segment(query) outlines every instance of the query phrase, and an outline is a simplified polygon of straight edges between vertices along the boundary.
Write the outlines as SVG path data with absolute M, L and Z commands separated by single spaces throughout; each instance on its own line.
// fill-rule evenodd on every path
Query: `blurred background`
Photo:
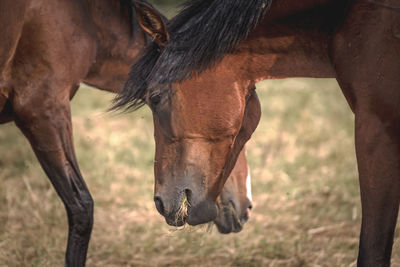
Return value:
M 73 120 L 76 154 L 83 174 L 95 201 L 95 222 L 88 254 L 87 266 L 347 266 L 356 266 L 356 261 L 361 214 L 354 145 L 353 116 L 334 79 L 285 79 L 261 82 L 257 86 L 263 113 L 261 121 L 248 146 L 248 159 L 252 175 L 253 201 L 254 208 L 249 221 L 239 234 L 221 235 L 216 228 L 196 227 L 175 228 L 168 226 L 156 210 L 153 201 L 153 165 L 154 147 L 152 115 L 146 106 L 132 113 L 122 115 L 106 112 L 114 95 L 83 85 L 72 101 Z M 0 137 L 0 266 L 62 266 L 67 235 L 67 221 L 64 208 L 38 163 L 26 140 L 13 124 L 1 125 Z M 155 4 L 170 16 L 176 12 L 175 6 L 179 1 L 153 0 Z M 391 266 L 400 266 L 400 251 L 397 232 Z

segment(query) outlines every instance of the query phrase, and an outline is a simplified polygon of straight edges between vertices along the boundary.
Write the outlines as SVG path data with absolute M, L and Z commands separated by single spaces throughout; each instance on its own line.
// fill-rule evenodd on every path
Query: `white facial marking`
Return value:
M 248 168 L 248 173 L 246 181 L 247 199 L 248 198 L 251 202 L 252 200 L 251 184 L 251 179 L 250 170 L 248 166 L 247 170 Z

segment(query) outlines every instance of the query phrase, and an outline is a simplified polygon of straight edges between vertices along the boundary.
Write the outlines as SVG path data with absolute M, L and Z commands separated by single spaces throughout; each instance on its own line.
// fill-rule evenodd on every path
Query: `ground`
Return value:
M 154 145 L 151 113 L 147 107 L 129 114 L 106 113 L 113 95 L 83 86 L 72 101 L 73 120 L 76 152 L 82 172 L 95 200 L 95 224 L 88 254 L 87 266 L 309 266 L 355 266 L 361 215 L 354 145 L 353 117 L 334 79 L 288 79 L 259 83 L 257 89 L 262 105 L 263 116 L 259 126 L 248 145 L 248 157 L 252 175 L 254 207 L 250 220 L 239 234 L 221 235 L 213 228 L 203 227 L 176 229 L 167 225 L 162 217 L 157 213 L 153 200 L 153 168 Z M 62 266 L 67 233 L 66 217 L 63 206 L 40 167 L 26 140 L 12 123 L 0 126 L 0 266 Z M 400 251 L 397 233 L 391 266 L 400 266 Z

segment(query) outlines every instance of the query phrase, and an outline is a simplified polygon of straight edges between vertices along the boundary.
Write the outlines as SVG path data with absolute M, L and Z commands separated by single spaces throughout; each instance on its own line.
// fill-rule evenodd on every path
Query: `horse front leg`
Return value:
M 400 195 L 400 134 L 398 130 L 400 121 L 398 120 L 389 124 L 383 121 L 378 117 L 365 111 L 360 111 L 356 113 L 355 123 L 356 149 L 359 174 L 362 208 L 362 222 L 358 260 L 358 266 L 390 266 L 390 262 L 394 233 L 398 214 Z M 393 123 L 397 125 L 389 125 Z
M 385 266 L 390 266 L 390 261 L 394 234 L 398 213 L 400 197 L 400 79 L 399 71 L 400 67 L 399 53 L 400 45 L 399 38 L 395 33 L 399 30 L 400 18 L 397 13 L 383 8 L 367 1 L 357 0 L 349 2 L 347 15 L 342 25 L 337 30 L 331 44 L 331 56 L 337 75 L 337 79 L 346 98 L 355 115 L 355 139 L 360 185 L 362 208 L 362 221 L 358 260 L 358 266 L 378 267 Z
M 85 265 L 86 256 L 93 223 L 93 201 L 80 172 L 75 156 L 73 144 L 71 119 L 69 101 L 69 97 L 63 97 L 56 93 L 54 97 L 42 92 L 28 98 L 14 99 L 14 103 L 15 121 L 17 125 L 28 139 L 43 169 L 46 173 L 65 206 L 68 218 L 69 229 L 68 240 L 65 262 L 65 266 L 74 267 Z M 46 95 L 46 99 L 41 98 Z

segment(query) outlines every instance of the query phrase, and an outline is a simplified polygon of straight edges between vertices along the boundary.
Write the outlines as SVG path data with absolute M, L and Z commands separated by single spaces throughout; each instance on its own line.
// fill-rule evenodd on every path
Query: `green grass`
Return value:
M 202 228 L 188 228 L 176 231 L 168 226 L 156 210 L 153 201 L 153 161 L 154 147 L 152 117 L 147 107 L 133 113 L 120 115 L 106 112 L 113 95 L 83 86 L 72 101 L 73 119 L 76 152 L 82 172 L 95 200 L 95 224 L 89 249 L 87 266 L 331 266 L 355 266 L 360 220 L 360 205 L 353 137 L 353 116 L 334 80 L 312 79 L 288 79 L 263 82 L 258 85 L 258 92 L 262 105 L 263 116 L 259 126 L 248 145 L 248 157 L 253 179 L 254 209 L 250 220 L 240 234 L 220 235 L 214 228 L 211 233 Z M 62 266 L 67 233 L 66 216 L 62 205 L 40 167 L 27 142 L 12 123 L 1 126 L 0 137 L 0 230 L 0 266 Z M 392 266 L 400 266 L 400 248 L 396 238 Z

